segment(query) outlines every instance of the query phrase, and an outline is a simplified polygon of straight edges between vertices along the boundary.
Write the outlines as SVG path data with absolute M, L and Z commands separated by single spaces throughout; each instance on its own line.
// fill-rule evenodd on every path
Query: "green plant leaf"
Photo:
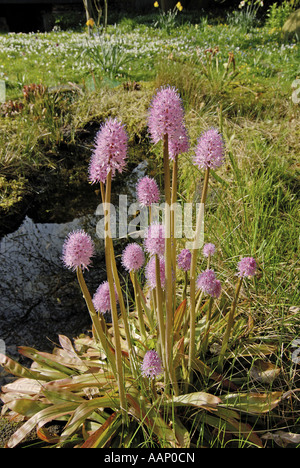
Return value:
M 54 420 L 59 420 L 66 415 L 71 413 L 77 408 L 77 403 L 71 402 L 65 402 L 58 405 L 52 405 L 49 407 L 43 409 L 34 415 L 19 428 L 12 436 L 7 443 L 7 448 L 13 448 L 21 442 L 26 436 L 30 432 L 37 426 L 38 429 L 48 422 Z
M 226 395 L 221 397 L 222 403 L 236 410 L 247 412 L 245 413 L 259 414 L 268 412 L 275 408 L 279 403 L 282 396 L 282 392 L 276 391 L 278 392 L 262 393 L 235 393 Z
M 106 408 L 119 409 L 120 403 L 119 398 L 117 398 L 115 394 L 107 395 L 103 397 L 95 398 L 85 401 L 78 406 L 74 412 L 72 416 L 68 422 L 61 436 L 62 441 L 63 440 L 72 435 L 85 421 L 94 411 L 100 408 Z
M 122 417 L 120 413 L 115 412 L 107 418 L 104 424 L 89 437 L 83 444 L 80 448 L 103 448 L 118 429 L 122 423 Z
M 49 404 L 47 404 L 28 398 L 17 398 L 7 403 L 7 405 L 11 411 L 13 411 L 26 417 L 26 418 L 30 418 L 42 410 L 49 407 Z
M 35 379 L 44 380 L 49 380 L 49 377 L 45 376 L 46 375 L 42 376 L 40 372 L 34 370 L 28 369 L 24 367 L 20 364 L 12 359 L 0 353 L 0 365 L 11 374 L 21 378 Z
M 38 351 L 34 349 L 29 347 L 23 346 L 19 347 L 19 353 L 31 359 L 35 362 L 39 363 L 45 370 L 47 374 L 47 368 L 53 369 L 60 373 L 62 377 L 65 376 L 74 374 L 74 370 L 67 367 L 63 365 L 56 361 L 57 359 L 54 354 L 47 353 Z M 42 368 L 41 371 L 42 373 Z
M 162 403 L 168 406 L 193 406 L 205 408 L 208 407 L 215 407 L 223 402 L 219 397 L 203 392 L 195 392 L 193 393 L 176 396 L 169 400 L 166 400 Z

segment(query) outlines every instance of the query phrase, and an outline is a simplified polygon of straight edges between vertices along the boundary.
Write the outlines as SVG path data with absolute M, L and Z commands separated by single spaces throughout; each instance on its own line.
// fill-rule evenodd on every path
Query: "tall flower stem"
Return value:
M 212 297 L 210 297 L 209 301 L 208 308 L 206 316 L 206 320 L 204 332 L 204 337 L 202 345 L 202 353 L 204 357 L 206 353 L 208 348 L 208 340 L 210 328 L 211 319 L 212 307 L 213 306 L 214 298 Z
M 107 276 L 110 292 L 110 297 L 112 317 L 114 336 L 116 359 L 116 364 L 117 380 L 120 398 L 120 403 L 123 422 L 126 422 L 127 416 L 127 410 L 126 412 L 127 405 L 125 395 L 125 388 L 123 376 L 122 354 L 121 347 L 121 342 L 119 326 L 116 300 L 115 296 L 113 271 L 112 270 L 112 257 L 114 253 L 111 248 L 111 244 L 109 239 L 111 239 L 110 222 L 110 208 L 109 210 L 110 202 L 111 178 L 111 172 L 108 173 L 105 199 L 105 253 Z
M 192 364 L 195 357 L 195 337 L 196 315 L 196 274 L 197 256 L 200 245 L 200 240 L 204 217 L 204 208 L 206 200 L 207 194 L 210 169 L 208 167 L 205 172 L 204 183 L 202 191 L 201 202 L 199 212 L 197 218 L 196 230 L 195 234 L 193 247 L 192 252 L 190 275 L 190 335 L 189 354 L 188 363 L 189 377 L 189 381 L 191 380 L 192 370 Z
M 171 241 L 173 234 L 171 231 L 171 194 L 170 171 L 169 161 L 168 140 L 168 135 L 165 133 L 163 141 L 164 180 L 165 200 L 166 209 L 165 210 L 165 274 L 166 296 L 166 322 L 165 345 L 165 361 L 169 377 L 175 391 L 177 386 L 173 369 L 173 324 L 174 320 L 173 311 L 173 292 L 172 257 L 172 246 Z
M 133 284 L 135 299 L 136 308 L 137 310 L 140 329 L 141 335 L 145 342 L 147 337 L 144 321 L 142 306 L 140 290 L 139 288 L 136 271 L 132 271 L 130 275 Z
M 159 333 L 161 349 L 161 353 L 164 367 L 166 373 L 166 364 L 165 341 L 165 327 L 163 309 L 163 297 L 161 285 L 160 268 L 160 261 L 158 255 L 155 255 L 155 264 L 156 290 L 156 294 L 157 316 Z
M 225 332 L 223 339 L 218 361 L 218 370 L 219 372 L 223 370 L 223 366 L 224 358 L 227 348 L 230 335 L 232 327 L 233 327 L 234 320 L 234 316 L 237 304 L 240 291 L 242 285 L 243 279 L 244 278 L 240 277 L 237 283 L 235 291 L 235 294 L 231 308 L 228 314 L 227 326 Z
M 174 278 L 176 278 L 176 228 L 175 224 L 176 216 L 175 212 L 177 199 L 177 188 L 178 184 L 177 180 L 178 174 L 178 157 L 176 154 L 173 165 L 172 178 L 172 183 L 171 206 L 171 233 L 172 255 L 172 266 Z M 176 303 L 174 299 L 174 306 L 176 306 Z M 175 298 L 176 293 L 173 297 Z
M 126 339 L 132 372 L 136 375 L 135 366 L 135 354 L 133 348 L 128 324 L 127 315 L 118 273 L 116 264 L 113 244 L 111 235 L 109 230 L 109 234 L 105 238 L 105 242 L 110 250 L 111 254 L 111 264 L 114 282 L 116 287 L 119 300 L 120 309 L 123 322 Z M 102 201 L 105 205 L 110 203 L 111 199 L 111 174 L 107 180 L 106 189 L 101 181 L 100 186 L 101 191 Z
M 146 303 L 142 288 L 137 278 L 137 286 L 138 292 L 142 306 L 143 309 L 147 317 L 149 325 L 152 330 L 156 327 L 155 326 L 151 310 Z
M 87 305 L 89 312 L 95 331 L 97 340 L 100 342 L 103 349 L 106 354 L 111 367 L 114 374 L 116 377 L 116 365 L 114 353 L 110 343 L 109 343 L 107 338 L 104 332 L 103 328 L 93 304 L 90 294 L 85 281 L 83 275 L 82 269 L 78 267 L 76 270 L 78 282 L 80 286 L 82 293 Z

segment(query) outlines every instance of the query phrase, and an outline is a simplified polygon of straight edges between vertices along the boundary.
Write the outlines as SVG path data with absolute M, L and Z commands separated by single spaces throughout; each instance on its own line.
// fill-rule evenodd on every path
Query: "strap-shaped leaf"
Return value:
M 64 416 L 73 412 L 78 404 L 73 402 L 65 402 L 58 405 L 53 405 L 40 411 L 33 416 L 20 427 L 12 436 L 7 443 L 7 448 L 13 448 L 21 442 L 27 435 L 32 430 L 37 426 L 39 428 L 48 422 L 53 420 L 57 420 Z
M 243 411 L 247 413 L 259 414 L 268 412 L 275 408 L 279 403 L 283 394 L 281 391 L 275 391 L 277 392 L 261 393 L 233 393 L 225 395 L 220 397 L 223 404 L 237 410 Z
M 115 412 L 107 418 L 104 424 L 89 437 L 83 444 L 80 448 L 103 448 L 117 430 L 121 424 L 122 420 L 121 413 L 117 413 Z
M 168 400 L 165 400 L 162 404 L 169 406 L 186 406 L 207 407 L 215 407 L 223 401 L 218 397 L 205 392 L 194 392 L 192 393 L 176 396 Z
M 108 395 L 101 397 L 85 401 L 77 407 L 67 424 L 66 427 L 61 436 L 62 440 L 74 434 L 76 431 L 94 411 L 100 408 L 107 408 L 118 409 L 120 406 L 120 401 L 118 397 L 114 394 L 115 395 Z
M 28 369 L 24 367 L 16 361 L 0 353 L 0 365 L 8 372 L 18 377 L 24 378 L 35 379 L 44 380 L 48 380 L 50 379 L 46 376 L 42 376 L 40 372 L 34 370 Z

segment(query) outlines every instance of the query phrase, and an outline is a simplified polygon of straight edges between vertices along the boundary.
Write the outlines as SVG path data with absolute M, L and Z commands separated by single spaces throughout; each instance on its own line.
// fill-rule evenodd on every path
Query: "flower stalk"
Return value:
M 76 270 L 78 282 L 79 284 L 89 312 L 95 331 L 95 335 L 96 341 L 100 342 L 102 347 L 105 352 L 114 374 L 116 377 L 116 365 L 115 358 L 112 346 L 108 341 L 107 336 L 105 335 L 103 326 L 100 321 L 96 311 L 94 307 L 93 302 L 88 289 L 85 281 L 83 275 L 82 269 L 78 267 Z
M 114 286 L 114 281 L 112 265 L 112 258 L 114 258 L 114 253 L 111 247 L 110 214 L 110 210 L 109 208 L 110 204 L 111 182 L 111 172 L 108 172 L 105 199 L 105 254 L 107 275 L 107 279 L 109 284 L 110 294 L 111 308 L 114 336 L 116 360 L 116 366 L 117 380 L 120 399 L 120 406 L 124 424 L 127 420 L 127 404 L 125 396 L 125 386 L 123 376 L 123 368 L 122 359 L 121 342 L 118 319 L 117 307 Z
M 196 270 L 198 250 L 199 250 L 204 218 L 204 208 L 207 196 L 209 176 L 210 172 L 210 168 L 208 167 L 205 172 L 204 184 L 202 192 L 200 208 L 198 213 L 195 236 L 193 245 L 191 262 L 190 279 L 190 342 L 188 363 L 189 377 L 189 381 L 191 378 L 192 368 L 192 364 L 195 357 L 195 338 L 196 316 Z
M 228 316 L 227 324 L 225 332 L 222 343 L 222 345 L 218 360 L 218 371 L 222 371 L 223 370 L 223 366 L 225 354 L 228 346 L 228 343 L 231 332 L 234 322 L 234 316 L 237 304 L 240 291 L 242 285 L 243 279 L 241 276 L 238 280 L 235 291 L 234 299 L 233 300 Z
M 172 239 L 174 239 L 174 233 L 171 228 L 171 190 L 170 169 L 169 160 L 168 139 L 168 135 L 166 132 L 163 139 L 163 151 L 164 173 L 165 203 L 165 272 L 166 306 L 166 322 L 165 345 L 165 362 L 169 378 L 175 392 L 176 392 L 177 385 L 173 369 L 173 329 L 174 321 L 173 300 L 174 294 L 172 264 Z

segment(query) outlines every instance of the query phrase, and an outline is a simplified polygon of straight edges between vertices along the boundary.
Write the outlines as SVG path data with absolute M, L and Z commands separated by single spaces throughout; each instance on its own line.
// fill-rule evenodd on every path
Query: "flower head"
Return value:
M 142 248 L 139 244 L 135 243 L 130 243 L 132 244 L 127 245 L 122 254 L 122 263 L 125 269 L 130 272 L 131 270 L 136 271 L 140 269 L 144 263 L 145 259 L 145 256 Z
M 182 249 L 178 256 L 177 257 L 177 264 L 180 270 L 187 271 L 190 269 L 191 263 L 191 254 L 190 250 L 186 249 Z
M 189 149 L 189 140 L 188 136 L 187 131 L 184 125 L 183 124 L 175 130 L 170 136 L 169 141 L 169 157 L 174 160 L 177 155 L 187 152 Z
M 250 277 L 255 275 L 257 266 L 255 259 L 252 257 L 245 257 L 241 259 L 241 260 L 238 264 L 239 276 L 242 277 L 246 277 L 244 276 Z
M 154 7 L 157 8 L 159 7 L 159 4 L 156 0 L 154 3 Z
M 159 89 L 153 99 L 150 106 L 148 120 L 148 126 L 151 137 L 154 144 L 163 139 L 165 134 L 168 134 L 169 138 L 175 133 L 178 128 L 182 128 L 184 115 L 184 112 L 180 95 L 174 87 L 167 86 Z
M 203 250 L 203 255 L 206 257 L 214 255 L 215 251 L 215 245 L 211 243 L 208 243 L 204 245 Z
M 63 245 L 62 254 L 62 259 L 66 267 L 74 270 L 78 268 L 87 269 L 91 262 L 91 257 L 95 254 L 94 244 L 90 236 L 82 230 L 74 231 L 68 235 Z
M 183 8 L 180 2 L 177 2 L 176 6 L 179 11 L 182 11 L 183 9 Z
M 96 136 L 94 149 L 89 168 L 89 179 L 92 183 L 99 182 L 105 182 L 108 174 L 111 171 L 113 178 L 116 171 L 122 172 L 126 163 L 128 138 L 124 126 L 117 119 L 109 118 L 101 127 Z
M 105 281 L 99 286 L 94 295 L 92 300 L 96 311 L 101 313 L 103 314 L 111 310 L 110 291 L 109 285 L 108 281 Z M 116 302 L 118 302 L 118 296 L 116 288 L 114 284 Z
M 147 351 L 144 357 L 141 367 L 142 376 L 152 378 L 158 377 L 163 373 L 162 362 L 159 356 L 155 350 L 150 350 L 148 351 Z
M 87 22 L 86 21 L 86 26 L 94 27 L 95 23 L 96 22 L 92 19 L 94 18 L 89 18 Z
M 152 223 L 147 229 L 145 233 L 145 237 L 144 244 L 145 250 L 151 255 L 156 255 L 163 256 L 165 251 L 165 228 L 163 224 L 156 223 Z
M 149 206 L 153 203 L 158 203 L 160 199 L 160 193 L 159 188 L 155 180 L 149 176 L 145 176 L 139 180 L 137 184 L 137 195 L 138 201 L 141 206 Z
M 197 279 L 197 284 L 198 288 L 202 290 L 205 293 L 213 297 L 217 298 L 220 296 L 221 290 L 221 284 L 219 280 L 217 280 L 214 270 L 208 269 L 200 274 Z
M 224 156 L 224 143 L 222 137 L 216 129 L 212 128 L 201 135 L 198 141 L 195 151 L 194 164 L 200 168 L 210 168 L 215 169 L 219 167 L 223 164 Z
M 152 289 L 156 288 L 156 260 L 154 256 L 150 258 L 150 259 L 146 266 L 145 273 L 147 283 L 150 289 Z M 162 289 L 164 289 L 165 283 L 165 262 L 164 258 L 160 258 L 159 260 L 160 270 L 160 277 L 161 285 Z

